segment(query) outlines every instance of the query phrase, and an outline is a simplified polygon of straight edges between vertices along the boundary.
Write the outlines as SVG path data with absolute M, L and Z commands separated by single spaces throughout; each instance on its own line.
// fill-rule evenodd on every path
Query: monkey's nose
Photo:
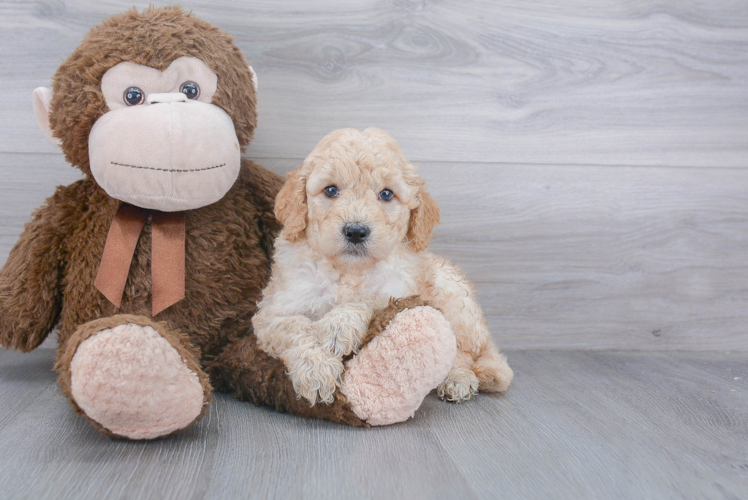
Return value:
M 149 104 L 161 103 L 182 102 L 187 102 L 187 97 L 184 93 L 180 92 L 176 92 L 174 93 L 157 93 L 149 94 L 146 99 Z
M 370 232 L 368 226 L 358 223 L 349 223 L 344 226 L 343 231 L 345 236 L 348 241 L 354 244 L 359 244 L 365 241 L 369 235 Z

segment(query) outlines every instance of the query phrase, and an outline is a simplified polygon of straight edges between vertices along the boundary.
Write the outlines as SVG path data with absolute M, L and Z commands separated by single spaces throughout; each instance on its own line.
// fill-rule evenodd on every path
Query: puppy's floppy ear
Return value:
M 407 236 L 409 243 L 415 251 L 419 252 L 426 249 L 433 234 L 434 228 L 439 224 L 440 218 L 439 209 L 437 204 L 433 198 L 421 187 L 418 192 L 417 197 L 420 202 L 418 206 L 411 211 Z
M 275 202 L 275 214 L 278 219 L 283 225 L 283 234 L 286 239 L 291 242 L 297 241 L 304 233 L 306 227 L 307 215 L 306 188 L 306 180 L 300 176 L 299 172 L 292 172 L 288 174 L 288 179 L 277 196 Z

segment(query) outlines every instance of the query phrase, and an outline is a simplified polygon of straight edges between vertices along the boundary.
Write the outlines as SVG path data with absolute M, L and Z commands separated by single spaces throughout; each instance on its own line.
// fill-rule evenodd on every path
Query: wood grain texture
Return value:
M 445 404 L 430 395 L 413 421 L 388 428 L 360 430 L 283 415 L 218 395 L 205 420 L 175 438 L 145 443 L 107 440 L 76 415 L 55 384 L 50 348 L 25 355 L 0 350 L 0 498 L 174 498 L 429 498 L 607 498 L 745 498 L 748 487 L 748 311 L 748 13 L 745 2 L 681 0 L 538 2 L 427 0 L 284 1 L 190 0 L 181 4 L 231 33 L 260 76 L 260 125 L 248 155 L 280 173 L 294 168 L 323 135 L 336 128 L 378 126 L 391 132 L 420 170 L 443 213 L 431 250 L 455 260 L 475 283 L 496 341 L 508 354 L 517 377 L 505 396 L 480 395 L 464 405 Z M 0 264 L 4 261 L 30 215 L 55 189 L 80 177 L 38 131 L 29 102 L 33 88 L 49 84 L 52 74 L 94 24 L 133 5 L 126 1 L 0 0 Z M 642 352 L 608 352 L 600 349 L 634 349 Z M 517 353 L 512 349 L 556 349 Z
M 665 1 L 557 2 L 370 0 L 309 2 L 305 1 L 182 1 L 184 6 L 233 34 L 260 77 L 260 125 L 249 154 L 258 157 L 304 157 L 324 134 L 342 126 L 379 126 L 395 134 L 412 160 L 611 165 L 729 166 L 745 168 L 748 157 L 748 10 L 743 2 L 680 0 Z M 0 110 L 0 152 L 53 152 L 36 129 L 29 98 L 34 87 L 47 84 L 57 67 L 76 46 L 89 28 L 108 16 L 132 7 L 132 1 L 74 1 L 0 2 L 0 71 L 4 100 Z
M 702 169 L 566 167 L 519 165 L 425 165 L 421 169 L 442 209 L 443 221 L 430 250 L 452 257 L 475 282 L 495 339 L 505 348 L 724 349 L 748 349 L 748 194 L 748 171 L 740 169 Z
M 419 169 L 440 206 L 443 220 L 429 249 L 453 259 L 475 283 L 494 338 L 503 349 L 748 350 L 748 192 L 748 169 L 716 168 L 584 167 L 420 162 Z M 55 183 L 74 181 L 78 174 L 58 155 L 26 154 L 0 154 L 0 262 L 4 262 L 31 211 L 53 192 Z M 280 173 L 296 168 L 300 159 L 278 159 L 260 162 Z
M 743 498 L 748 490 L 748 392 L 744 374 L 748 371 L 745 356 L 719 353 L 654 353 L 527 352 L 510 354 L 509 359 L 517 375 L 506 397 L 497 401 L 486 395 L 465 406 L 437 406 L 439 401 L 430 401 L 441 417 L 428 420 L 428 425 L 477 495 L 486 498 L 694 498 Z
M 5 498 L 105 499 L 114 498 L 202 499 L 269 498 L 515 499 L 520 498 L 695 499 L 742 498 L 748 490 L 748 358 L 745 353 L 515 352 L 508 357 L 518 376 L 506 395 L 481 395 L 462 405 L 440 402 L 432 393 L 412 421 L 387 428 L 361 430 L 276 413 L 219 395 L 204 421 L 174 438 L 150 442 L 115 441 L 101 436 L 73 411 L 54 383 L 51 350 L 38 350 L 28 355 L 0 351 L 0 405 L 5 411 L 0 423 L 0 480 Z

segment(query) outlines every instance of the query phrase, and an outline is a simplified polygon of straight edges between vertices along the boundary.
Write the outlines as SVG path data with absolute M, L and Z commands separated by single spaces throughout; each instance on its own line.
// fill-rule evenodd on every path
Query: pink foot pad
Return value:
M 104 330 L 86 340 L 79 345 L 71 363 L 71 390 L 76 403 L 88 416 L 116 435 L 134 439 L 151 439 L 169 434 L 190 425 L 201 412 L 204 399 L 203 391 L 197 374 L 187 368 L 174 347 L 155 330 L 150 327 L 128 323 Z
M 418 306 L 398 313 L 381 333 L 377 336 L 355 357 L 347 363 L 347 369 L 341 391 L 346 397 L 356 415 L 373 426 L 387 425 L 404 421 L 413 416 L 427 394 L 447 376 L 456 357 L 456 341 L 450 325 L 440 312 L 430 306 Z

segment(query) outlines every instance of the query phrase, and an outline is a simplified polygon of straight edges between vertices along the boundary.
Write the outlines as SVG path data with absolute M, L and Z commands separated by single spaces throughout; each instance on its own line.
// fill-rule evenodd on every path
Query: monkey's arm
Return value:
M 260 244 L 268 259 L 272 259 L 274 241 L 282 228 L 282 224 L 276 219 L 274 211 L 275 198 L 284 183 L 284 178 L 265 168 L 247 159 L 242 159 L 241 181 L 247 185 L 248 190 L 252 195 L 254 204 L 258 210 L 259 214 L 257 221 L 260 232 Z
M 0 344 L 6 348 L 12 348 L 27 352 L 39 346 L 51 331 L 56 323 L 61 309 L 61 297 L 60 286 L 63 257 L 62 244 L 62 236 L 64 228 L 60 227 L 59 206 L 62 191 L 61 189 L 33 214 L 32 219 L 25 227 L 18 241 L 11 251 L 5 264 L 0 272 Z

